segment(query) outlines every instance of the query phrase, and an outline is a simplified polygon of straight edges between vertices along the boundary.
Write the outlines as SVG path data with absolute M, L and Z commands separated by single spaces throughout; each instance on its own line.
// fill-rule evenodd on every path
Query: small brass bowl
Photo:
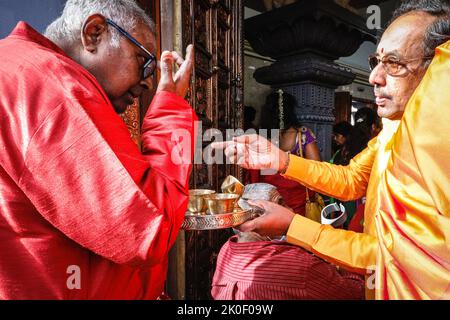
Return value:
M 188 208 L 189 212 L 196 214 L 201 213 L 206 213 L 207 207 L 208 209 L 207 203 L 205 197 L 206 197 L 215 193 L 215 191 L 214 190 L 202 189 L 192 189 L 194 190 L 189 190 L 189 201 Z
M 210 214 L 223 214 L 233 212 L 236 203 L 240 196 L 236 194 L 228 194 L 220 193 L 218 194 L 213 194 L 206 197 L 207 204 Z
M 226 178 L 221 186 L 221 189 L 223 193 L 237 194 L 241 197 L 244 191 L 244 186 L 238 179 L 231 175 L 227 177 Z

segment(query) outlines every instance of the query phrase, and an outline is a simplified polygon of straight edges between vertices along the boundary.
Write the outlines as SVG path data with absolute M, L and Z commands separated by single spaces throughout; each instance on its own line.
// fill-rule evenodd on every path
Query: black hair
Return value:
M 351 134 L 347 138 L 342 148 L 341 153 L 340 163 L 335 164 L 347 165 L 351 159 L 367 147 L 368 142 L 372 139 L 372 127 L 377 124 L 377 116 L 376 112 L 372 109 L 368 107 L 364 107 L 359 109 L 355 114 L 355 124 L 351 130 Z
M 342 136 L 347 137 L 351 134 L 353 126 L 350 123 L 346 121 L 341 121 L 333 126 L 333 133 L 337 134 L 341 134 Z
M 244 109 L 244 130 L 252 129 L 256 129 L 255 124 L 252 122 L 255 120 L 257 111 L 256 110 L 256 109 L 250 106 L 245 106 Z
M 377 120 L 377 116 L 376 112 L 372 108 L 366 107 L 361 107 L 363 108 L 359 108 L 355 114 L 355 125 L 361 124 L 362 125 L 370 128 L 372 125 L 376 124 Z
M 244 111 L 244 117 L 245 121 L 249 121 L 250 122 L 254 121 L 256 116 L 256 112 L 255 108 L 254 108 L 250 106 L 245 106 Z
M 265 104 L 262 110 L 261 123 L 261 128 L 269 130 L 274 129 L 280 129 L 280 109 L 279 100 L 280 96 L 278 92 L 273 92 L 267 96 Z M 283 101 L 283 119 L 284 125 L 283 129 L 296 128 L 300 128 L 301 125 L 296 115 L 295 110 L 297 103 L 295 97 L 288 93 L 284 92 L 282 93 Z
M 427 29 L 425 35 L 423 43 L 424 57 L 433 57 L 435 52 L 436 47 L 444 43 L 450 39 L 450 1 L 440 0 L 404 0 L 401 4 L 394 12 L 391 20 L 389 24 L 402 15 L 416 11 L 420 11 L 425 12 L 437 18 Z

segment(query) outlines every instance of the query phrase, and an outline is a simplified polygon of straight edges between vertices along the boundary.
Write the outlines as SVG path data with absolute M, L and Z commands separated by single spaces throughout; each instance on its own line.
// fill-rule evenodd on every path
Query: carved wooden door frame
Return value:
M 242 32 L 243 14 L 243 0 L 138 0 L 139 4 L 153 17 L 157 27 L 156 33 L 158 50 L 157 57 L 164 50 L 174 50 L 185 54 L 185 49 L 188 44 L 195 43 L 196 51 L 196 64 L 188 99 L 203 122 L 204 129 L 217 128 L 222 130 L 243 127 L 243 36 Z M 169 253 L 170 260 L 166 290 L 173 299 L 210 299 L 210 286 L 218 252 L 222 245 L 231 234 L 231 230 L 221 231 L 186 233 L 181 230 L 177 242 Z M 242 180 L 242 170 L 230 165 L 215 165 L 211 166 L 195 165 L 190 187 L 206 187 L 218 190 L 220 184 L 226 175 L 232 174 Z M 123 117 L 132 134 L 133 139 L 139 143 L 141 122 L 154 93 L 148 93 L 131 107 Z M 155 80 L 155 88 L 159 73 Z M 197 18 L 205 13 L 207 15 Z
M 161 41 L 164 47 L 170 47 L 185 54 L 186 45 L 194 43 L 196 51 L 196 64 L 188 99 L 202 122 L 203 130 L 213 128 L 222 130 L 243 127 L 243 36 L 242 32 L 243 14 L 243 0 L 168 0 L 161 6 Z M 210 299 L 211 282 L 217 254 L 223 244 L 231 234 L 231 230 L 224 231 L 196 232 L 180 232 L 176 245 L 171 251 L 167 287 L 169 295 L 174 299 Z M 195 164 L 190 183 L 191 188 L 209 188 L 218 190 L 224 177 L 230 173 L 241 179 L 243 171 L 234 166 L 218 165 L 208 166 L 201 164 Z M 170 34 L 174 35 L 171 39 L 167 38 Z M 209 143 L 205 141 L 203 148 Z

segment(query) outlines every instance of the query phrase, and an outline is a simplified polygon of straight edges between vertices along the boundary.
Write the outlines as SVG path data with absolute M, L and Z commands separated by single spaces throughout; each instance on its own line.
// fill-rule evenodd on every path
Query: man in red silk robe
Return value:
M 123 112 L 128 104 L 150 86 L 150 73 L 143 70 L 143 65 L 157 66 L 149 53 L 157 50 L 151 21 L 132 0 L 92 0 L 76 1 L 69 0 L 62 16 L 46 30 L 52 42 L 23 22 L 19 23 L 10 35 L 0 43 L 0 299 L 155 299 L 162 293 L 166 274 L 168 252 L 175 240 L 187 206 L 188 182 L 192 150 L 172 152 L 176 144 L 171 139 L 173 130 L 183 130 L 192 134 L 195 115 L 192 109 L 183 99 L 187 91 L 193 63 L 193 49 L 188 46 L 186 62 L 174 52 L 164 52 L 161 57 L 161 78 L 156 95 L 143 121 L 142 152 L 134 144 L 125 125 L 115 111 Z M 138 46 L 109 22 L 114 21 L 144 46 Z M 174 76 L 171 66 L 175 62 L 180 68 Z

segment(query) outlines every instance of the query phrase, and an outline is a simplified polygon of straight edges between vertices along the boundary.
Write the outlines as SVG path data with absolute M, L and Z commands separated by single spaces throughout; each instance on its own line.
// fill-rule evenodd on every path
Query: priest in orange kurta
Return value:
M 365 214 L 364 234 L 331 228 L 294 214 L 287 209 L 272 203 L 256 201 L 252 204 L 265 208 L 266 214 L 241 226 L 242 231 L 255 231 L 264 235 L 279 235 L 287 231 L 287 242 L 301 246 L 329 262 L 366 275 L 369 270 L 375 270 L 375 278 L 371 275 L 367 280 L 367 297 L 381 299 L 450 299 L 450 176 L 448 157 L 450 153 L 450 141 L 448 133 L 450 118 L 446 108 L 450 103 L 447 87 L 450 82 L 450 42 L 446 42 L 436 49 L 435 57 L 428 69 L 414 69 L 411 65 L 401 77 L 391 77 L 396 69 L 378 60 L 371 74 L 371 81 L 376 87 L 380 113 L 386 112 L 388 102 L 394 101 L 386 92 L 400 98 L 390 87 L 397 80 L 397 88 L 416 89 L 414 94 L 404 95 L 410 101 L 404 105 L 399 119 L 385 120 L 382 132 L 368 144 L 368 148 L 358 155 L 346 167 L 311 161 L 281 153 L 279 149 L 258 136 L 242 136 L 230 142 L 216 144 L 216 148 L 226 148 L 226 153 L 233 159 L 240 160 L 243 166 L 255 168 L 285 169 L 284 175 L 322 193 L 331 195 L 345 201 L 367 195 Z M 378 48 L 378 55 L 408 54 L 413 62 L 413 54 L 422 51 L 420 40 L 429 23 L 435 21 L 433 15 L 417 11 L 403 15 L 392 23 L 383 36 Z M 424 70 L 422 80 L 418 86 L 412 85 L 421 73 L 416 70 Z M 266 161 L 285 156 L 287 161 Z
M 328 260 L 340 265 L 359 270 L 369 269 L 376 265 L 376 299 L 450 299 L 450 194 L 450 166 L 448 159 L 450 152 L 450 137 L 447 133 L 450 121 L 450 114 L 444 108 L 450 105 L 450 94 L 445 90 L 450 81 L 450 41 L 443 45 L 437 48 L 435 57 L 425 76 L 406 107 L 402 120 L 385 124 L 383 135 L 371 143 L 368 150 L 354 159 L 351 167 L 370 167 L 370 152 L 376 143 L 379 151 L 372 167 L 371 177 L 367 191 L 369 205 L 366 209 L 365 230 L 366 234 L 359 234 L 338 230 L 309 221 L 296 215 L 288 231 L 288 241 L 305 247 Z M 323 170 L 312 166 L 303 166 L 300 159 L 292 158 L 293 161 L 285 175 L 295 179 Z M 343 196 L 351 197 L 360 186 L 345 186 L 339 183 L 337 189 Z M 335 175 L 321 175 L 315 185 L 324 184 L 330 179 L 341 181 L 346 177 L 334 171 Z M 361 175 L 361 181 L 367 178 Z
M 188 186 L 193 140 L 192 132 L 195 115 L 191 107 L 177 94 L 163 90 L 158 91 L 143 121 L 142 153 L 131 139 L 128 130 L 115 111 L 107 95 L 94 76 L 70 57 L 60 48 L 22 21 L 7 38 L 0 42 L 0 299 L 155 299 L 163 292 L 167 268 L 168 252 L 175 240 L 183 219 L 188 199 Z M 175 130 L 187 132 L 188 148 L 182 154 L 171 136 Z M 172 77 L 171 68 L 166 65 L 162 77 Z M 123 38 L 123 47 L 129 44 Z M 130 45 L 130 50 L 140 50 Z M 106 25 L 100 16 L 100 24 Z M 185 80 L 189 83 L 189 71 Z
M 376 221 L 376 225 L 379 242 L 377 298 L 384 299 L 450 299 L 450 164 L 448 158 L 450 154 L 450 136 L 448 132 L 450 121 L 448 109 L 450 105 L 450 95 L 448 88 L 450 81 L 450 41 L 437 48 L 435 57 L 421 83 L 410 100 L 406 108 L 398 130 L 392 141 L 390 158 L 380 180 L 380 202 Z

